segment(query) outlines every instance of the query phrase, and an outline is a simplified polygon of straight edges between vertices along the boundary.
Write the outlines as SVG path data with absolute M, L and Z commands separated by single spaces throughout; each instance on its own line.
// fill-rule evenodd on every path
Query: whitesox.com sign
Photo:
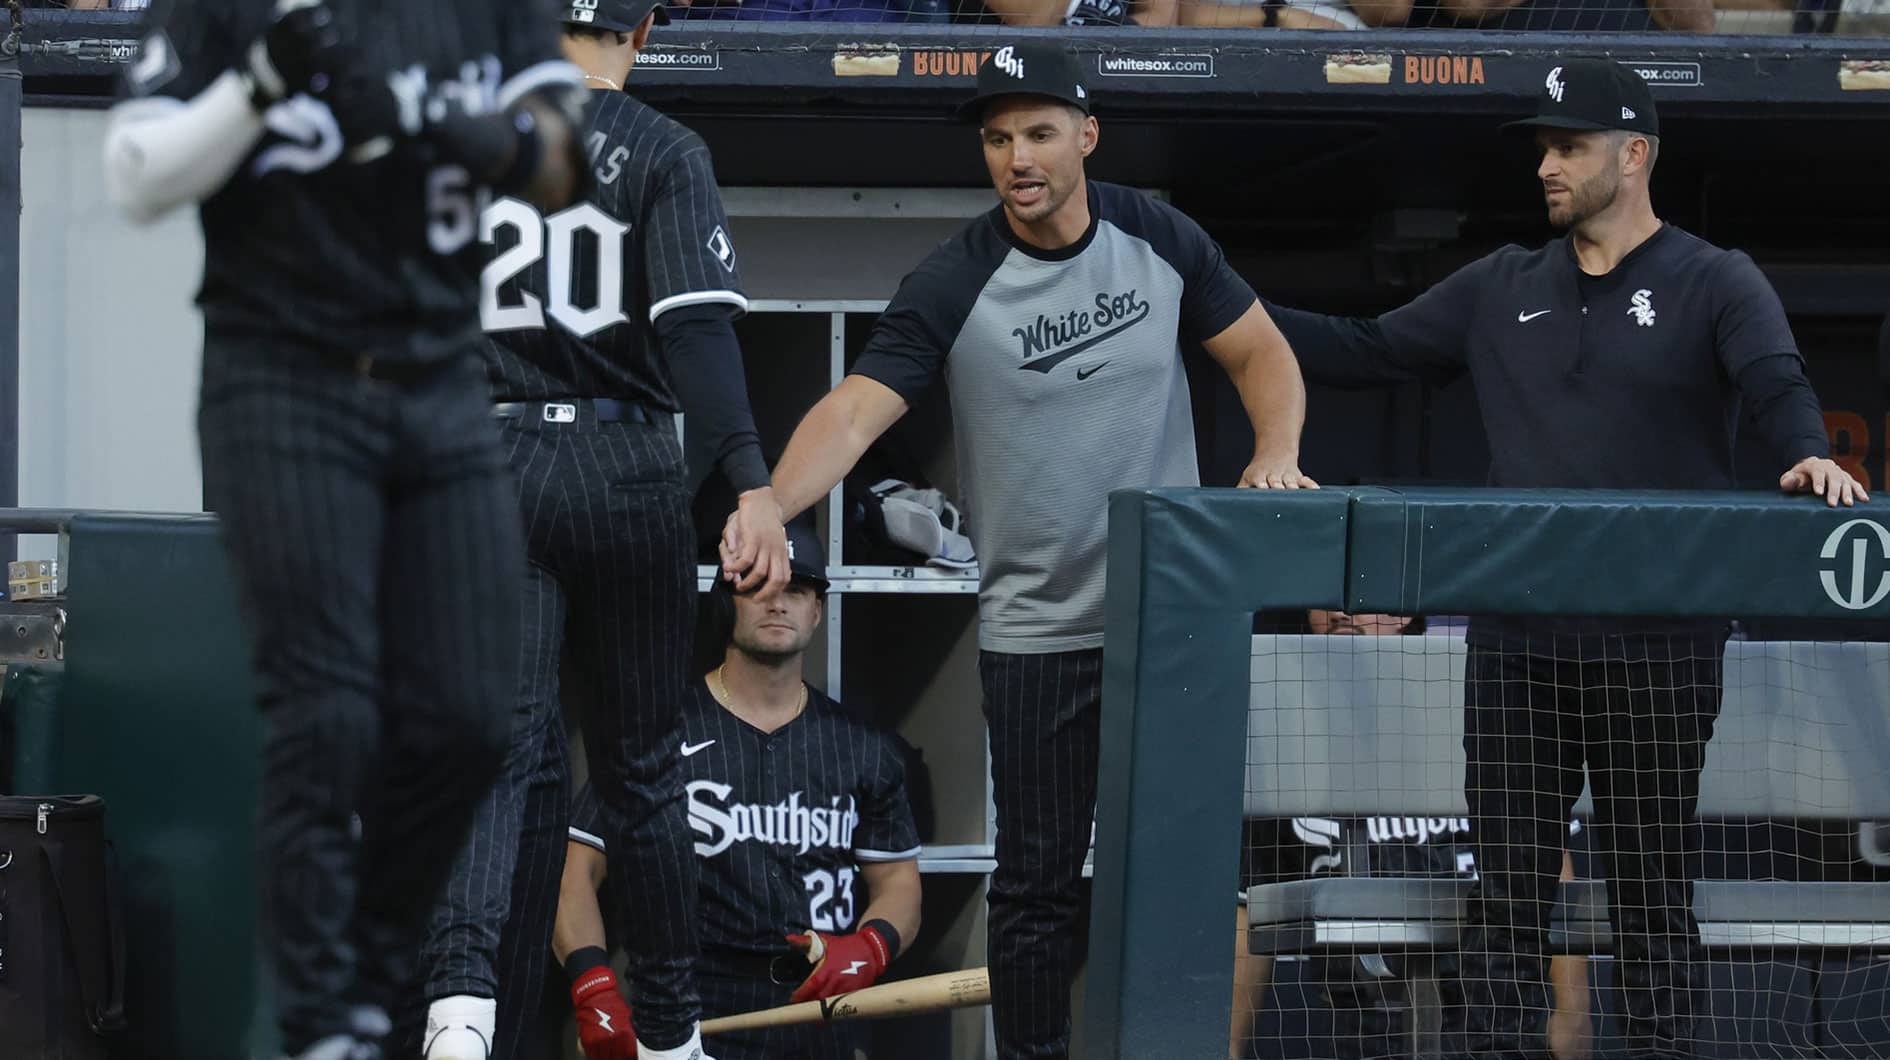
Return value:
M 721 69 L 719 52 L 707 49 L 689 48 L 651 44 L 637 56 L 635 67 L 685 71 L 711 71 Z
M 1174 77 L 1211 78 L 1215 76 L 1213 56 L 1209 54 L 1152 54 L 1138 55 L 1107 54 L 1097 56 L 1097 73 L 1102 76 L 1121 77 Z

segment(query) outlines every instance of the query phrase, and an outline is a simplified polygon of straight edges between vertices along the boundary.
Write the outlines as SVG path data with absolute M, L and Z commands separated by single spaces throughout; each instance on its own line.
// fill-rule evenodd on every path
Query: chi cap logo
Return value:
M 992 59 L 993 65 L 1011 77 L 1017 79 L 1023 79 L 1025 72 L 1024 61 L 1015 55 L 1013 46 L 1007 45 L 996 52 Z
M 1557 103 L 1563 102 L 1565 89 L 1565 84 L 1561 78 L 1563 67 L 1557 66 L 1550 71 L 1545 80 L 1545 87 L 1549 96 Z

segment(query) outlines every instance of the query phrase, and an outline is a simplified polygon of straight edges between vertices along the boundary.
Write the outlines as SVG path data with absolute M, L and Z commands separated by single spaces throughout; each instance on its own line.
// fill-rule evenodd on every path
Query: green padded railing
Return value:
M 1359 489 L 1302 492 L 1187 489 L 1120 492 L 1111 497 L 1102 753 L 1087 987 L 1081 1032 L 1085 1056 L 1097 1060 L 1216 1060 L 1225 1053 L 1232 966 L 1228 912 L 1237 883 L 1248 716 L 1253 611 L 1337 607 L 1362 612 L 1453 614 L 1491 613 L 1890 619 L 1890 509 L 1830 509 L 1817 499 L 1766 494 Z

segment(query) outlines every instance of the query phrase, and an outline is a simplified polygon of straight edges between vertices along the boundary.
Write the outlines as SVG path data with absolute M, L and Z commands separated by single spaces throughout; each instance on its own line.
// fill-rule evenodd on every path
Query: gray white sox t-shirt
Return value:
M 963 498 L 981 569 L 980 645 L 984 650 L 1028 654 L 1088 649 L 1102 645 L 1107 502 L 1114 489 L 1199 485 L 1189 391 L 1180 354 L 1180 338 L 1211 339 L 1256 304 L 1253 290 L 1227 266 L 1219 246 L 1180 211 L 1131 189 L 1091 181 L 1088 186 L 1092 225 L 1074 245 L 1052 252 L 1033 247 L 1015 237 L 1000 206 L 967 225 L 908 274 L 851 371 L 885 384 L 912 404 L 942 373 L 949 387 Z

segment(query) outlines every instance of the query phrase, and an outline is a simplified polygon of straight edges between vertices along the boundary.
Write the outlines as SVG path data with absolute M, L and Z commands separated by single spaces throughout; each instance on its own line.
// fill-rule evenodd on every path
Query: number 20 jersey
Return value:
M 206 260 L 199 299 L 209 334 L 268 334 L 277 344 L 397 362 L 430 363 L 466 355 L 480 347 L 476 307 L 483 252 L 478 244 L 479 210 L 491 196 L 458 165 L 443 161 L 425 142 L 404 138 L 392 151 L 368 162 L 353 161 L 329 106 L 304 94 L 273 105 L 264 115 L 265 133 L 227 182 L 200 205 Z M 425 105 L 451 98 L 472 113 L 497 110 L 536 90 L 578 91 L 582 72 L 561 58 L 556 20 L 549 0 L 327 0 L 344 29 L 358 42 L 363 70 L 392 73 L 404 93 Z M 155 111 L 191 100 L 227 71 L 242 64 L 250 44 L 268 28 L 275 5 L 266 0 L 160 0 L 153 4 L 139 55 L 124 72 L 125 107 Z
M 707 145 L 693 132 L 621 91 L 593 91 L 586 107 L 585 149 L 592 165 L 593 185 L 586 201 L 547 216 L 520 200 L 508 198 L 493 203 L 482 216 L 481 237 L 492 253 L 482 278 L 481 323 L 493 341 L 490 367 L 497 399 L 518 401 L 575 398 L 607 398 L 639 402 L 668 414 L 680 411 L 661 353 L 654 324 L 663 314 L 688 307 L 713 306 L 737 317 L 747 310 L 725 212 Z
M 684 705 L 680 767 L 700 870 L 698 928 L 705 957 L 717 951 L 772 955 L 787 950 L 783 934 L 809 930 L 844 934 L 857 929 L 867 895 L 854 887 L 860 864 L 916 859 L 920 846 L 906 791 L 903 759 L 891 739 L 811 687 L 805 712 L 773 733 L 763 733 L 720 706 L 699 680 Z M 570 830 L 570 839 L 603 849 L 606 842 L 596 792 L 587 786 L 578 796 Z

